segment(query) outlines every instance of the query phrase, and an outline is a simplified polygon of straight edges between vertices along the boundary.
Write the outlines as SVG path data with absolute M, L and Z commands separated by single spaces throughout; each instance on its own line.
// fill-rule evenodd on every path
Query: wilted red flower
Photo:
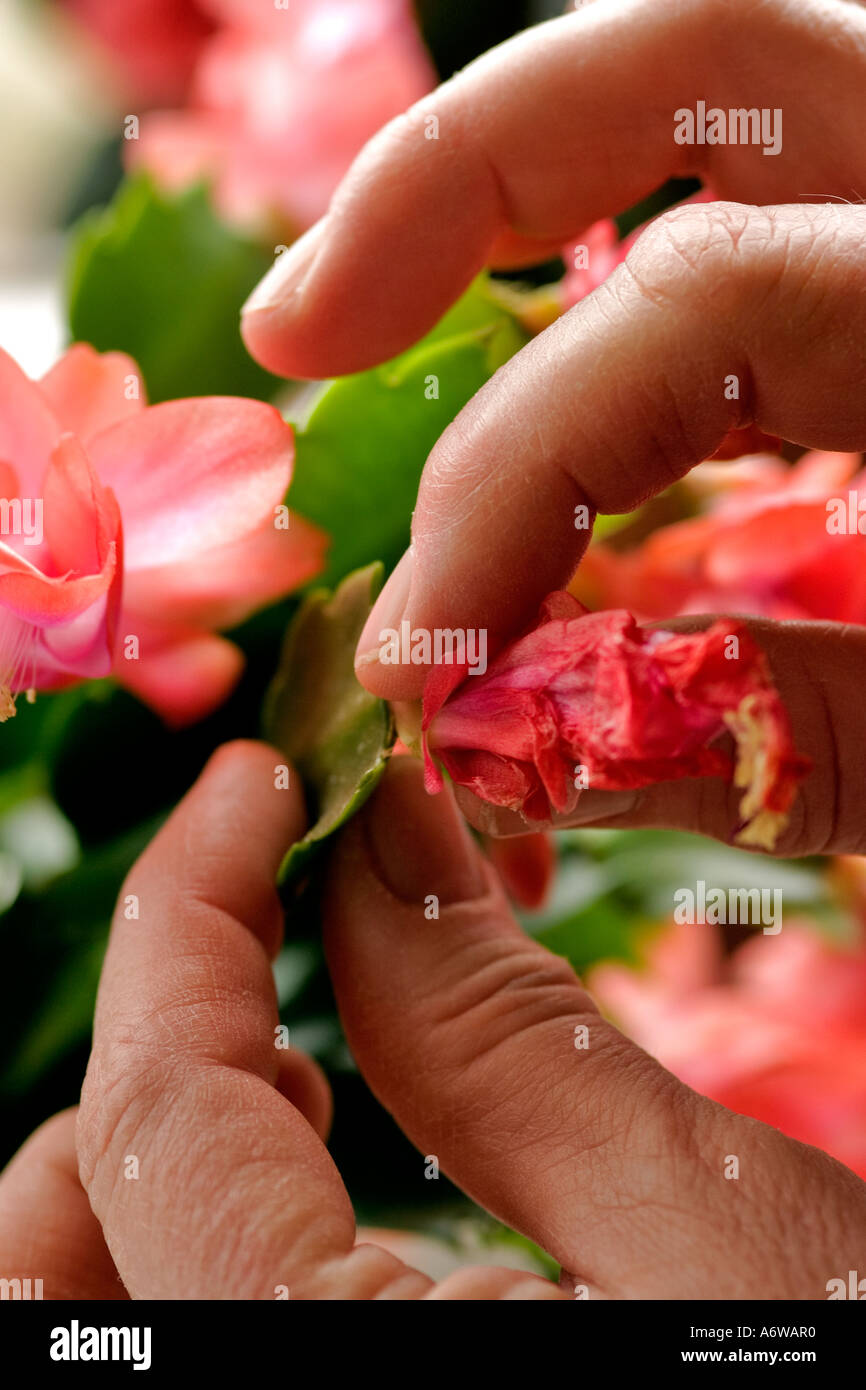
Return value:
M 819 1146 L 866 1178 L 866 948 L 832 946 L 806 921 L 788 923 L 779 935 L 756 935 L 725 959 L 719 929 L 707 924 L 673 924 L 651 944 L 645 971 L 608 963 L 595 969 L 586 981 L 593 994 L 624 1030 L 687 1084 L 729 1108 L 778 1127 L 793 1138 Z
M 574 810 L 582 789 L 616 790 L 640 788 L 659 781 L 699 776 L 731 777 L 742 790 L 739 843 L 772 849 L 808 764 L 795 753 L 787 714 L 771 680 L 765 657 L 741 624 L 725 619 L 696 635 L 642 630 L 628 611 L 587 612 L 571 595 L 558 591 L 544 601 L 538 626 L 501 652 L 484 675 L 467 676 L 467 666 L 434 666 L 425 685 L 422 722 L 428 791 L 441 788 L 440 762 L 454 781 L 494 805 L 522 811 L 528 820 L 539 822 Z M 736 760 L 715 743 L 726 731 L 734 736 Z

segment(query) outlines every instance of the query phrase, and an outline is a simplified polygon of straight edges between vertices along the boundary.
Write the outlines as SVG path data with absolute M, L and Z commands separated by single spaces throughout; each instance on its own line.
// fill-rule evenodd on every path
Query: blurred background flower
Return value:
M 586 981 L 598 1001 L 624 1030 L 691 1087 L 736 1111 L 755 1117 L 804 1142 L 822 1148 L 866 1178 L 866 931 L 853 945 L 844 947 L 825 941 L 808 918 L 787 920 L 778 938 L 758 934 L 726 954 L 723 931 L 708 924 L 672 924 L 653 940 L 641 971 L 609 964 L 596 967 Z
M 820 619 L 863 624 L 866 620 L 866 535 L 848 526 L 849 496 L 866 505 L 866 480 L 860 455 L 810 451 L 793 464 L 773 455 L 748 456 L 730 463 L 705 462 L 692 472 L 675 493 L 677 504 L 692 515 L 657 527 L 631 544 L 625 531 L 592 546 L 572 585 L 575 594 L 591 607 L 627 607 L 646 620 L 687 613 L 745 613 L 780 619 Z M 845 530 L 839 533 L 828 527 L 837 500 L 844 506 Z
M 292 237 L 324 214 L 333 191 L 366 140 L 435 85 L 435 73 L 418 32 L 409 0 L 299 0 L 283 8 L 242 0 L 220 0 L 210 6 L 228 21 L 203 45 L 193 73 L 189 103 L 183 110 L 155 112 L 142 119 L 140 137 L 126 144 L 127 168 L 149 168 L 162 188 L 181 188 L 201 179 L 212 179 L 216 206 L 226 219 L 257 232 Z
M 59 0 L 92 44 L 113 81 L 130 100 L 149 106 L 161 103 L 182 102 L 186 96 L 196 61 L 206 40 L 216 30 L 217 22 L 209 6 L 196 0 L 126 0 L 121 4 L 108 0 Z

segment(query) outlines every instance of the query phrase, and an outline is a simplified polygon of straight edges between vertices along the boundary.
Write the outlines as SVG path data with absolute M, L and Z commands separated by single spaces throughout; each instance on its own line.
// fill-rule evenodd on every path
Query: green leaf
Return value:
M 124 350 L 135 358 L 142 371 L 150 401 L 195 395 L 228 394 L 270 399 L 279 383 L 250 359 L 239 335 L 239 310 L 245 298 L 273 261 L 267 249 L 244 239 L 218 220 L 201 185 L 174 196 L 159 193 L 146 173 L 125 181 L 109 207 L 87 214 L 78 225 L 69 265 L 67 291 L 69 324 L 73 339 L 89 342 L 99 350 Z
M 28 1088 L 78 1042 L 86 1037 L 91 1025 L 105 947 L 104 941 L 96 941 L 79 951 L 74 958 L 62 967 L 42 999 L 35 1004 L 30 1022 L 11 1054 L 2 1074 L 2 1091 L 13 1095 Z
M 636 959 L 636 937 L 644 925 L 633 913 L 620 905 L 615 898 L 606 898 L 587 907 L 581 907 L 553 924 L 533 933 L 538 941 L 553 953 L 567 958 L 577 973 L 582 974 L 598 961 L 615 959 L 634 963 Z
M 561 855 L 549 900 L 540 911 L 520 915 L 526 930 L 554 953 L 566 957 L 579 974 L 600 959 L 635 960 L 634 939 L 637 922 L 632 908 L 616 899 L 607 863 L 597 863 L 587 855 L 567 852 Z M 561 850 L 565 846 L 565 836 L 557 836 Z
M 617 532 L 634 521 L 634 513 L 627 513 L 623 514 L 598 514 L 593 525 L 593 540 L 597 541 Z
M 296 438 L 296 466 L 288 500 L 293 509 L 328 531 L 332 538 L 323 583 L 332 585 L 350 571 L 379 559 L 391 569 L 408 544 L 410 521 L 425 460 L 439 436 L 472 396 L 525 340 L 512 318 L 490 299 L 481 280 L 449 311 L 425 341 L 380 368 L 336 380 L 322 390 Z
M 5 968 L 0 974 L 0 1011 L 5 1031 L 5 1044 L 0 1064 L 0 1098 L 26 1093 L 74 1047 L 85 1040 L 90 1029 L 100 964 L 117 895 L 128 869 L 152 837 L 159 822 L 150 821 L 98 851 L 91 850 L 78 864 L 36 891 L 24 891 L 0 918 L 0 950 Z
M 629 902 L 637 905 L 645 916 L 663 919 L 670 917 L 675 905 L 675 893 L 679 888 L 703 880 L 709 889 L 781 889 L 785 903 L 812 909 L 827 898 L 827 883 L 819 863 L 788 861 L 748 852 L 691 833 L 659 830 L 642 830 L 607 832 L 578 830 L 567 833 L 572 844 L 585 851 L 595 849 L 603 859 L 608 893 L 619 893 Z M 600 833 L 613 835 L 608 844 L 598 838 Z
M 381 583 L 382 566 L 374 565 L 350 575 L 333 595 L 321 590 L 309 595 L 290 625 L 279 670 L 268 696 L 265 714 L 266 735 L 298 769 L 314 805 L 315 822 L 302 840 L 292 847 L 281 866 L 280 882 L 296 877 L 316 848 L 358 810 L 383 774 L 394 735 L 390 712 L 385 703 L 364 690 L 355 677 L 353 660 L 356 643 Z

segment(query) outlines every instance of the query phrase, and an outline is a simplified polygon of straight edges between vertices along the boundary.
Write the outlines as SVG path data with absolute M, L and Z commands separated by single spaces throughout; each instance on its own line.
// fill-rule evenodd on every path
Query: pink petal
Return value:
M 116 678 L 173 727 L 181 727 L 207 716 L 224 701 L 238 680 L 244 665 L 243 655 L 235 645 L 225 639 L 207 634 L 197 634 L 172 646 L 165 647 L 135 661 L 119 657 L 115 665 Z
M 119 513 L 114 509 L 112 496 L 107 492 L 105 524 L 99 535 L 101 562 L 95 573 L 76 575 L 45 575 L 23 556 L 5 546 L 0 546 L 0 605 L 37 627 L 46 627 L 56 623 L 68 623 L 105 595 L 111 594 L 106 616 L 115 613 L 122 577 L 122 538 Z M 118 529 L 111 533 L 111 515 Z
M 241 398 L 213 397 L 169 402 L 157 405 L 100 433 L 92 440 L 88 451 L 101 480 L 113 488 L 123 514 L 127 571 L 185 562 L 249 533 L 255 531 L 283 498 L 291 477 L 294 449 L 292 431 L 273 406 Z
M 145 408 L 144 386 L 139 369 L 132 358 L 121 352 L 99 353 L 87 343 L 77 343 L 70 347 L 41 380 L 41 389 L 63 429 L 73 432 L 85 443 L 97 432 Z M 139 395 L 128 398 L 132 377 Z
M 166 566 L 128 572 L 124 598 L 124 610 L 127 614 L 170 615 L 171 621 L 198 627 L 220 628 L 233 626 L 256 608 L 284 596 L 315 576 L 321 569 L 329 537 L 306 519 L 292 513 L 288 530 L 277 530 L 270 518 L 255 532 L 191 559 Z
M 60 672 L 82 678 L 100 678 L 110 674 L 114 656 L 114 632 L 110 621 L 111 595 L 107 591 L 81 613 L 68 621 L 44 628 L 41 635 L 41 660 L 48 662 Z M 117 578 L 119 587 L 120 575 L 118 571 Z
M 553 811 L 572 811 L 581 793 L 574 769 L 585 768 L 589 785 L 598 790 L 630 789 L 677 778 L 716 775 L 732 777 L 743 790 L 739 842 L 771 849 L 786 818 L 798 785 L 811 766 L 795 753 L 787 713 L 771 681 L 765 657 L 741 624 L 722 620 L 701 633 L 677 634 L 639 629 L 632 615 L 620 609 L 588 614 L 568 593 L 554 593 L 543 603 L 537 626 L 497 655 L 483 676 L 468 676 L 443 700 L 448 678 L 434 666 L 425 686 L 422 719 L 429 791 L 439 789 L 433 757 L 439 758 L 455 782 L 469 787 L 486 802 L 519 810 L 531 821 L 547 820 Z M 736 770 L 717 742 L 725 732 L 733 733 L 737 751 Z M 738 640 L 737 659 L 728 660 L 730 638 Z
M 107 561 L 110 546 L 116 539 L 121 524 L 116 502 L 110 491 L 103 487 L 78 439 L 72 433 L 63 436 L 53 453 L 44 481 L 44 539 L 57 573 L 77 576 L 101 573 Z
M 51 452 L 61 433 L 58 423 L 38 385 L 30 380 L 9 355 L 0 349 L 0 461 L 15 471 L 4 475 L 6 486 L 14 479 L 17 483 L 16 496 L 34 498 L 41 496 L 41 485 Z

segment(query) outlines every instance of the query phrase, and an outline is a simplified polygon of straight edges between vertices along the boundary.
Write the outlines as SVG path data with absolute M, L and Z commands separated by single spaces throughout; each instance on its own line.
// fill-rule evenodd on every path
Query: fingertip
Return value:
M 246 349 L 256 362 L 274 375 L 285 379 L 304 380 L 319 380 L 337 374 L 328 370 L 324 362 L 318 362 L 304 343 L 301 331 L 303 321 L 294 305 L 243 309 L 240 322 L 240 334 Z
M 262 365 L 276 374 L 287 377 L 313 377 L 317 374 L 304 357 L 305 336 L 299 331 L 303 323 L 304 292 L 312 282 L 316 262 L 327 238 L 328 218 L 323 217 L 289 247 L 277 247 L 275 262 L 254 288 L 241 309 L 241 336 L 250 354 Z
M 279 750 L 261 741 L 239 739 L 221 746 L 212 754 L 200 776 L 132 868 L 119 898 L 114 920 L 116 930 L 124 926 L 129 895 L 151 906 L 159 902 L 176 909 L 180 903 L 202 902 L 225 911 L 251 927 L 271 957 L 279 947 L 284 924 L 275 884 L 279 866 L 289 846 L 305 832 L 306 812 L 300 779 Z
M 277 749 L 264 741 L 242 738 L 238 738 L 226 742 L 217 747 L 210 756 L 205 767 L 205 774 L 221 778 L 242 777 L 250 771 L 255 771 L 264 758 L 270 759 L 279 755 Z
M 412 662 L 411 633 L 403 634 L 403 620 L 407 609 L 414 572 L 414 551 L 411 544 L 393 569 L 375 602 L 358 639 L 355 656 L 356 677 L 365 688 L 385 699 L 411 699 L 420 696 L 427 670 Z
M 413 702 L 422 698 L 427 671 L 425 667 L 382 664 L 378 649 L 357 653 L 355 659 L 355 675 L 360 684 L 372 694 L 389 702 Z
M 280 1093 L 300 1112 L 323 1141 L 327 1142 L 331 1127 L 334 1107 L 332 1090 L 324 1072 L 315 1060 L 307 1054 L 293 1048 L 279 1054 L 279 1068 L 276 1086 Z

